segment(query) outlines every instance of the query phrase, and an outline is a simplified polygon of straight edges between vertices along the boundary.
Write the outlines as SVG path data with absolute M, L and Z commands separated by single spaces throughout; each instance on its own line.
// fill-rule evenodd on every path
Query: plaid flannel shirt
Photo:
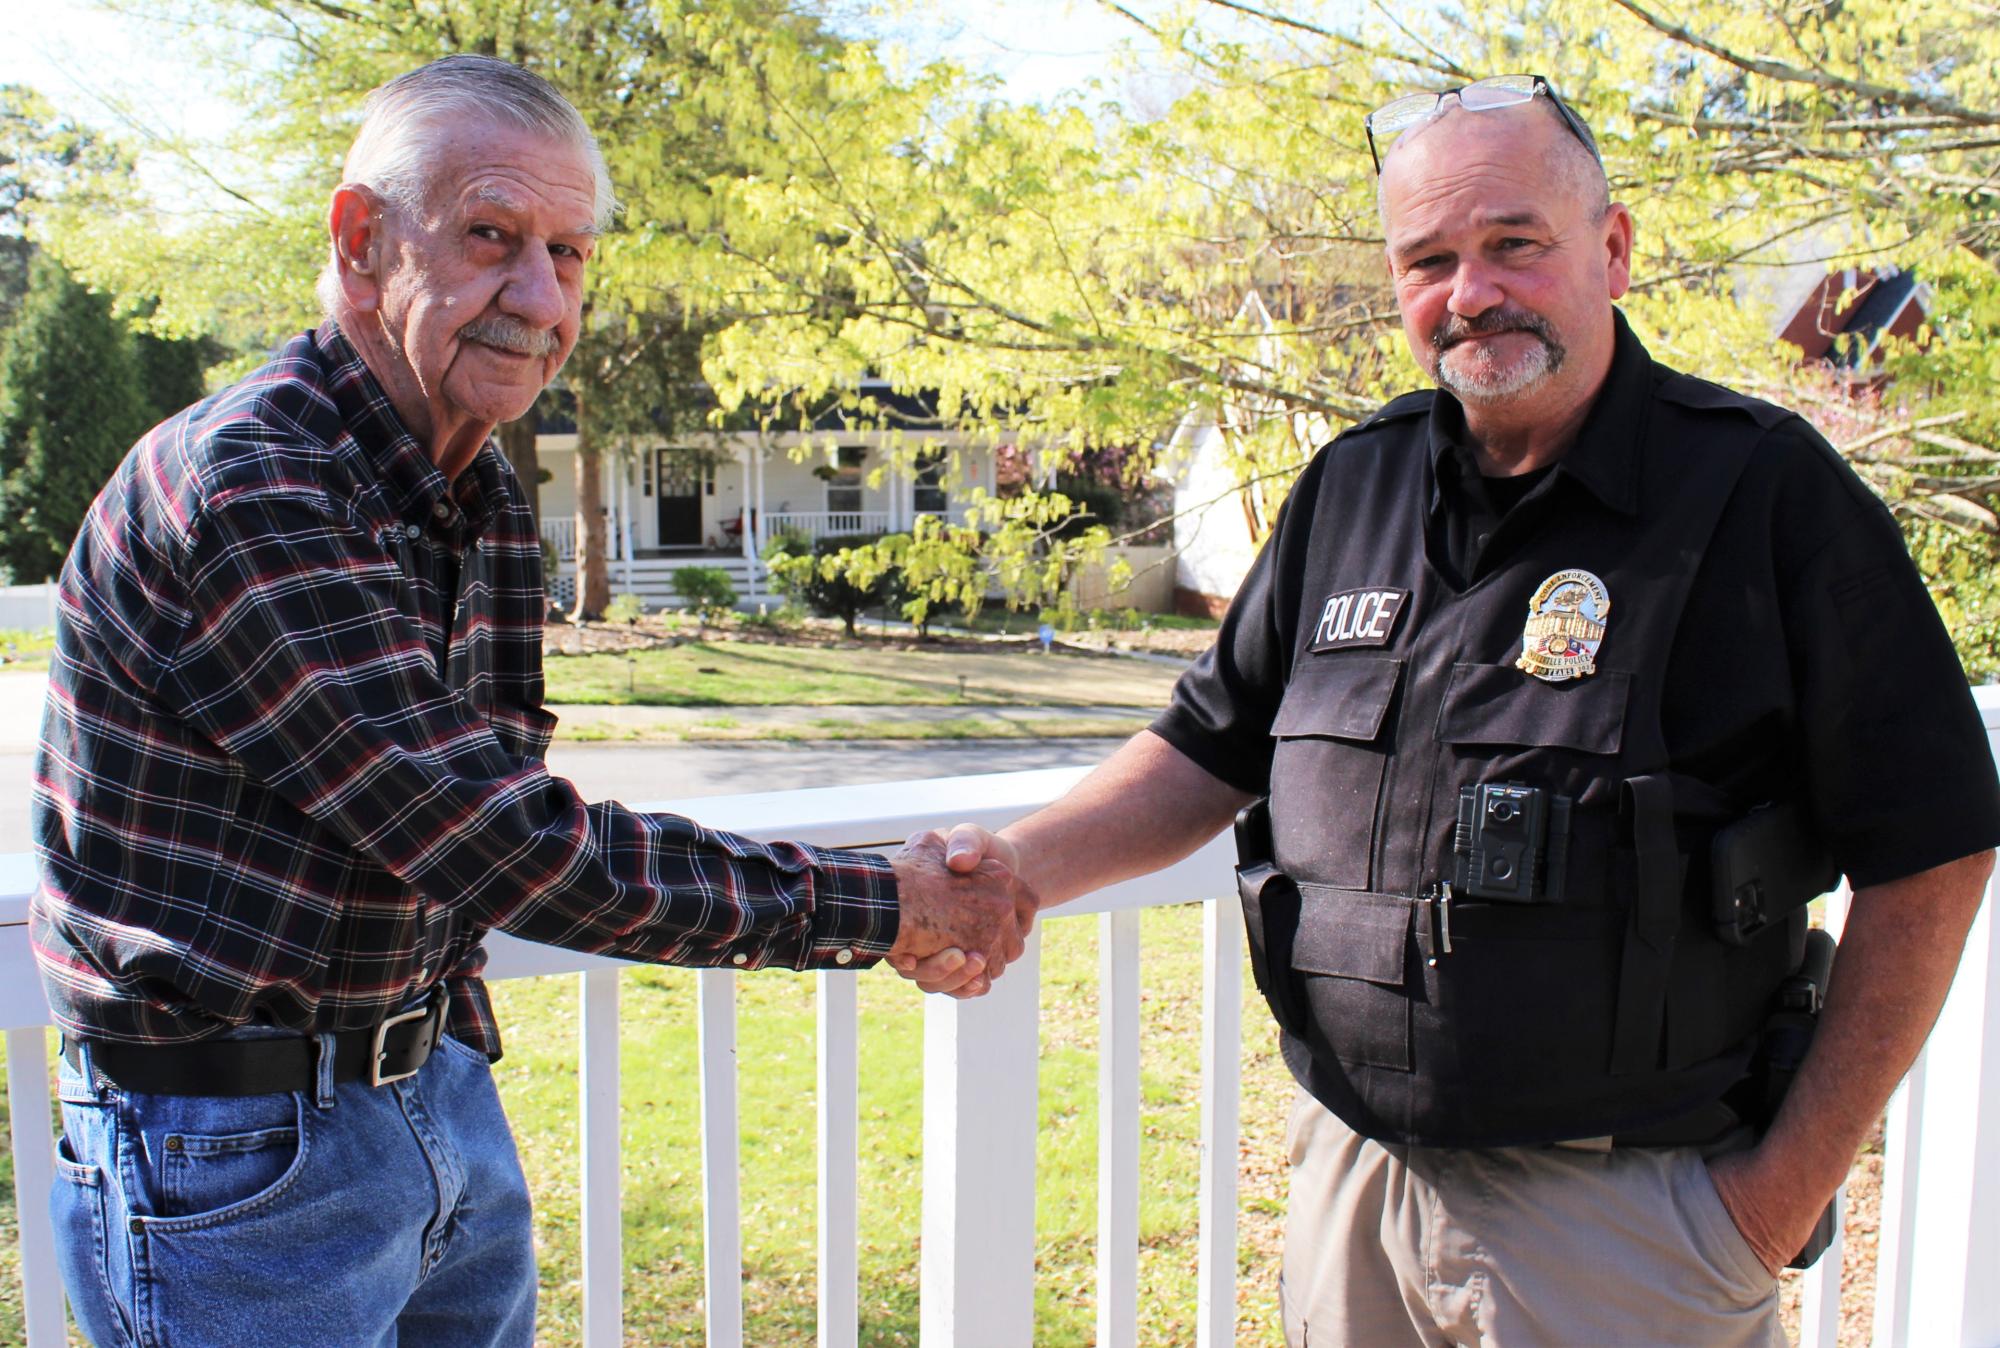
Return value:
M 753 842 L 679 818 L 584 802 L 542 762 L 555 720 L 543 707 L 541 551 L 532 518 L 505 459 L 490 441 L 452 485 L 407 432 L 353 348 L 331 324 L 293 340 L 258 372 L 156 428 L 135 447 L 93 505 L 61 576 L 57 642 L 36 774 L 33 826 L 42 880 L 31 908 L 31 936 L 57 1023 L 82 1036 L 134 1042 L 188 1042 L 258 1017 L 305 1033 L 373 1025 L 441 978 L 450 980 L 452 1033 L 496 1057 L 501 1045 L 480 974 L 488 928 L 580 950 L 676 964 L 855 968 L 885 954 L 896 936 L 896 885 L 886 861 L 868 854 Z

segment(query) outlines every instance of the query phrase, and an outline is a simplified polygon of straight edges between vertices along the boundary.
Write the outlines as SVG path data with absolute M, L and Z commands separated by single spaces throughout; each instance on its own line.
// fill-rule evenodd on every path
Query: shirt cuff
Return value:
M 803 847 L 812 862 L 814 899 L 809 933 L 797 967 L 801 969 L 857 969 L 870 966 L 886 956 L 896 940 L 899 927 L 898 887 L 890 860 L 873 853 Z

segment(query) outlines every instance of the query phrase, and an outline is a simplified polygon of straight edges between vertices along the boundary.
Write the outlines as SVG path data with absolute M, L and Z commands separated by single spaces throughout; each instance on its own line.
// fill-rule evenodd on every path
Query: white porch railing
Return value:
M 758 551 L 761 556 L 763 546 L 773 537 L 790 534 L 813 540 L 826 537 L 888 532 L 890 517 L 887 511 L 775 511 L 766 513 L 758 522 Z
M 573 515 L 566 514 L 557 516 L 546 516 L 540 519 L 538 525 L 541 538 L 552 546 L 558 562 L 573 562 L 575 558 L 575 519 Z
M 925 1005 L 920 1334 L 926 1348 L 983 1348 L 1033 1342 L 1039 935 L 988 998 L 968 1003 L 933 997 Z M 1890 1107 L 1876 1294 L 1876 1345 L 2000 1343 L 2000 1224 L 1990 1215 L 2000 1208 L 2000 937 L 1990 900 L 1978 918 L 1938 1031 Z M 1136 1343 L 1140 1096 L 1137 909 L 1231 894 L 1228 845 L 1220 838 L 1180 865 L 1073 903 L 1051 921 L 1095 915 L 1101 929 L 1098 1344 Z M 494 936 L 491 977 L 578 973 L 583 1343 L 611 1348 L 623 1335 L 617 1036 L 619 963 Z M 24 927 L 31 860 L 0 856 L 0 1027 L 5 1027 L 25 1312 L 30 1348 L 63 1344 L 63 1312 L 46 1205 L 54 1170 L 49 1132 L 50 1081 L 42 1027 L 48 1022 Z M 1083 770 L 1061 770 L 680 801 L 667 807 L 754 837 L 882 848 L 920 828 L 968 819 L 995 827 L 1061 794 Z M 1237 1149 L 1242 951 L 1238 906 L 1228 899 L 1205 910 L 1197 1344 L 1212 1348 L 1233 1342 L 1236 1300 Z M 824 1348 L 857 1343 L 857 1013 L 852 973 L 818 974 L 819 1339 Z M 714 1348 L 739 1348 L 743 1335 L 733 972 L 715 969 L 698 975 L 707 1339 Z M 1828 1348 L 1837 1341 L 1841 1252 L 1838 1243 L 1806 1278 L 1802 1344 Z M 2000 698 L 1981 693 L 1990 739 L 2000 725 Z

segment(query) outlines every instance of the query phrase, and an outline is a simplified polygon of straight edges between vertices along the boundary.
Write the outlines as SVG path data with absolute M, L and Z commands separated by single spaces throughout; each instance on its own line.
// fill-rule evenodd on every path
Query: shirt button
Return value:
M 415 524 L 407 524 L 404 529 L 405 537 L 411 540 L 417 539 L 421 534 L 421 529 Z
M 845 947 L 836 953 L 834 962 L 843 966 L 850 964 L 855 957 L 854 950 Z
M 453 516 L 452 508 L 446 501 L 440 500 L 434 504 L 433 512 L 434 518 L 441 522 L 448 522 Z
M 749 956 L 745 953 L 739 952 L 732 957 L 732 961 L 735 965 L 740 966 L 747 965 Z
M 1482 533 L 1477 536 L 1476 542 L 1479 547 L 1484 548 L 1490 543 L 1491 537 L 1491 533 Z

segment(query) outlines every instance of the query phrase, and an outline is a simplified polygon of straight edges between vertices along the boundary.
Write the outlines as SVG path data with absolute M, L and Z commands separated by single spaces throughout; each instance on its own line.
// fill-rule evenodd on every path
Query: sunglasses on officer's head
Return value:
M 1568 129 L 1601 164 L 1601 157 L 1592 135 L 1544 77 L 1535 73 L 1492 77 L 1436 93 L 1424 92 L 1399 96 L 1370 113 L 1363 123 L 1377 175 L 1381 173 L 1381 150 L 1378 140 L 1384 142 L 1406 129 L 1433 116 L 1449 98 L 1455 98 L 1462 109 L 1478 112 L 1530 103 L 1538 95 L 1546 95 Z

